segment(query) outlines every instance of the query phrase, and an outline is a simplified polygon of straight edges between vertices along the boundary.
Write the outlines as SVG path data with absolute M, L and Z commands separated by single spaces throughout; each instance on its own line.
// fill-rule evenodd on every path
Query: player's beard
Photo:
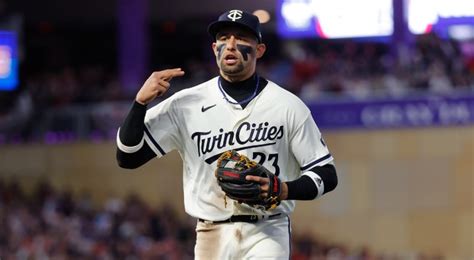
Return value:
M 223 73 L 230 75 L 237 75 L 243 72 L 245 68 L 244 64 L 240 61 L 236 64 L 230 66 L 225 64 L 225 60 L 223 58 L 220 62 L 220 68 Z

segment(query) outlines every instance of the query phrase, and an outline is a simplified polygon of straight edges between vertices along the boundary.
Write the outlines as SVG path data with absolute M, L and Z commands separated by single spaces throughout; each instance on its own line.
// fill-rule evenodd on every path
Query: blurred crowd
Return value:
M 76 198 L 68 191 L 57 191 L 46 183 L 39 184 L 29 197 L 15 182 L 9 185 L 0 182 L 0 255 L 0 259 L 112 259 L 192 259 L 194 240 L 193 223 L 178 219 L 173 210 L 166 207 L 153 209 L 138 197 L 131 195 L 126 200 L 111 198 L 101 207 L 94 207 L 93 203 L 87 195 L 83 195 Z
M 7 182 L 0 179 L 0 259 L 56 259 L 149 259 L 180 260 L 193 259 L 196 220 L 190 217 L 180 218 L 172 208 L 165 205 L 154 208 L 137 196 L 131 195 L 124 199 L 111 197 L 102 205 L 97 206 L 87 194 L 75 194 L 67 190 L 59 191 L 46 182 L 39 183 L 32 192 L 26 193 L 17 182 Z M 339 243 L 331 243 L 310 234 L 293 234 L 292 260 L 396 260 L 400 259 L 419 260 L 442 260 L 442 256 L 435 254 L 419 254 L 375 253 L 365 247 L 354 249 Z
M 1 4 L 5 0 L 0 0 L 0 29 L 13 29 L 19 31 L 20 84 L 16 91 L 0 91 L 0 144 L 40 140 L 49 132 L 64 132 L 68 135 L 82 136 L 99 131 L 109 132 L 121 123 L 108 114 L 98 119 L 81 115 L 98 105 L 118 103 L 130 104 L 141 85 L 153 70 L 180 67 L 187 72 L 184 77 L 173 79 L 171 90 L 165 96 L 208 80 L 218 74 L 211 48 L 211 39 L 205 32 L 206 24 L 189 21 L 176 24 L 167 22 L 151 25 L 148 55 L 149 69 L 135 87 L 123 87 L 118 69 L 118 45 L 115 25 L 91 27 L 62 24 L 47 21 L 23 23 L 19 16 L 8 12 Z M 402 44 L 395 46 L 389 41 L 343 39 L 339 40 L 313 39 L 282 39 L 274 32 L 264 32 L 264 40 L 267 45 L 267 52 L 257 65 L 259 73 L 292 92 L 308 103 L 340 99 L 360 100 L 404 98 L 422 95 L 449 95 L 453 93 L 474 94 L 474 39 L 459 42 L 439 37 L 434 33 L 417 36 Z M 106 126 L 96 127 L 93 122 L 106 122 Z M 117 114 L 116 118 L 124 117 Z
M 431 94 L 449 94 L 457 91 L 474 92 L 474 41 L 461 44 L 452 40 L 442 39 L 433 33 L 417 37 L 412 46 L 407 45 L 395 50 L 387 43 L 381 42 L 332 41 L 324 40 L 297 40 L 291 41 L 274 39 L 267 43 L 269 51 L 260 62 L 258 70 L 264 76 L 286 88 L 306 101 L 311 102 L 333 98 L 369 99 L 374 98 L 402 98 L 410 95 Z M 121 84 L 115 68 L 107 63 L 101 63 L 75 65 L 65 52 L 58 52 L 58 46 L 48 58 L 57 61 L 44 67 L 40 64 L 28 68 L 26 74 L 22 76 L 22 88 L 30 95 L 35 108 L 60 107 L 67 105 L 123 100 L 128 101 L 133 100 L 135 92 L 126 91 Z M 218 75 L 214 60 L 209 55 L 211 51 L 209 43 L 208 48 L 194 50 L 202 53 L 196 57 L 182 57 L 177 55 L 170 60 L 159 60 L 154 68 L 182 67 L 186 72 L 185 77 L 173 81 L 173 91 L 193 86 Z M 137 82 L 136 92 L 148 75 L 143 75 L 143 82 Z
M 277 60 L 270 60 L 270 65 L 261 69 L 307 102 L 312 102 L 334 98 L 346 98 L 358 100 L 385 98 L 404 98 L 416 95 L 448 95 L 454 92 L 474 92 L 474 41 L 468 44 L 439 38 L 435 33 L 415 37 L 412 43 L 407 43 L 395 49 L 387 43 L 375 42 L 339 41 L 341 42 L 313 41 L 289 42 L 282 47 L 289 59 Z

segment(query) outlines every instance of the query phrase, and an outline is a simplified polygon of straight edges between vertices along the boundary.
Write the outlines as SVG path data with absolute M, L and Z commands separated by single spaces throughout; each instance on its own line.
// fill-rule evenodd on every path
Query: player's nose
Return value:
M 234 35 L 231 35 L 227 42 L 227 45 L 226 46 L 228 50 L 232 50 L 236 49 L 237 41 L 237 40 Z

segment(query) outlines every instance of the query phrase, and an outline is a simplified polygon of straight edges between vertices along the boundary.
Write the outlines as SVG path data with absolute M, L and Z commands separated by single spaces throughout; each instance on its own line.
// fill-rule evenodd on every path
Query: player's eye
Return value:
M 245 34 L 238 34 L 234 37 L 236 37 L 236 39 L 244 42 L 250 42 L 255 38 L 251 35 Z
M 229 35 L 227 34 L 218 34 L 216 38 L 218 39 L 216 40 L 224 41 L 228 39 L 229 37 Z

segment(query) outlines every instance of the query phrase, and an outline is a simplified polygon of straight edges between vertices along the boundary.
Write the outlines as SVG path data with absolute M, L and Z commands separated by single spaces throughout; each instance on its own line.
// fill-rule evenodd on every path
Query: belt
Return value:
M 268 219 L 270 219 L 278 217 L 282 215 L 282 213 L 276 213 L 278 214 L 268 215 L 234 215 L 229 218 L 225 220 L 215 221 L 206 220 L 199 218 L 198 219 L 199 222 L 203 222 L 209 224 L 216 224 L 229 223 L 238 222 L 255 223 L 261 220 Z

